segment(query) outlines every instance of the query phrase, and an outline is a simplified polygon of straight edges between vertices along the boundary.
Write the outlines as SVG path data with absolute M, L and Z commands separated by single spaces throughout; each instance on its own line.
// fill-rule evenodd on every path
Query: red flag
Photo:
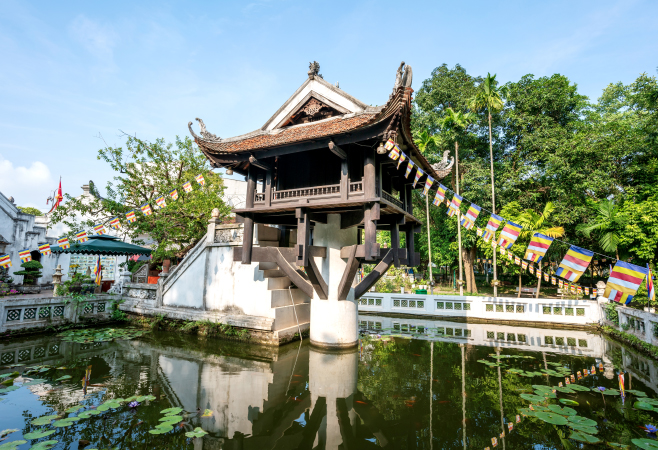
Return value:
M 52 197 L 47 200 L 47 205 L 50 200 L 53 200 L 53 205 L 51 209 L 48 213 L 50 213 L 54 211 L 60 204 L 63 198 L 61 182 L 61 177 L 60 179 L 59 186 L 57 190 L 54 195 L 54 198 Z

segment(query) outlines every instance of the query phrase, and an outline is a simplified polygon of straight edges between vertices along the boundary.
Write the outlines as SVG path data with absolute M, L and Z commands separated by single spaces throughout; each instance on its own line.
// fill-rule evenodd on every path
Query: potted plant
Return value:
M 17 275 L 21 275 L 24 277 L 23 284 L 26 285 L 32 285 L 36 284 L 37 279 L 43 275 L 40 271 L 43 267 L 39 261 L 32 260 L 21 264 L 24 270 L 18 271 L 13 274 Z

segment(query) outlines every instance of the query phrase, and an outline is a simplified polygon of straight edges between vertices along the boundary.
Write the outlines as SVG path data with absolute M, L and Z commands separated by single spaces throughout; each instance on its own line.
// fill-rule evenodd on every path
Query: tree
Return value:
M 65 223 L 73 232 L 101 223 L 107 224 L 112 217 L 118 217 L 121 222 L 120 234 L 139 244 L 147 242 L 153 246 L 153 260 L 157 261 L 185 255 L 206 233 L 208 220 L 213 209 L 219 209 L 220 217 L 226 217 L 231 210 L 222 200 L 224 186 L 220 175 L 212 172 L 208 161 L 189 138 L 182 139 L 176 138 L 175 144 L 166 144 L 163 138 L 152 143 L 128 136 L 125 147 L 106 147 L 99 150 L 98 159 L 107 162 L 115 174 L 113 181 L 108 182 L 104 197 L 90 182 L 91 197 L 74 198 L 65 194 L 66 203 L 56 210 L 51 218 L 52 223 Z M 148 202 L 154 211 L 149 217 L 142 214 L 139 207 Z M 133 223 L 128 223 L 125 214 L 134 209 L 138 219 Z M 163 195 L 166 200 L 166 207 L 157 209 L 155 199 Z M 181 186 L 189 181 L 194 185 L 193 190 L 187 194 Z M 204 186 L 199 185 L 194 179 L 201 173 L 206 181 Z M 175 188 L 178 192 L 178 200 L 173 200 L 168 194 Z
M 496 75 L 492 76 L 489 72 L 486 78 L 479 84 L 477 93 L 470 99 L 470 108 L 475 111 L 481 110 L 485 110 L 487 115 L 489 134 L 490 167 L 491 185 L 492 207 L 492 213 L 496 213 L 495 191 L 494 182 L 494 165 L 492 135 L 492 111 L 497 111 L 503 108 L 504 104 L 503 97 L 507 92 L 507 87 L 499 87 L 496 79 Z M 496 254 L 494 251 L 494 266 L 494 297 L 497 297 L 497 281 Z
M 24 278 L 23 284 L 27 285 L 31 285 L 36 283 L 37 279 L 41 277 L 42 273 L 40 271 L 43 267 L 39 261 L 32 260 L 21 264 L 21 265 L 25 270 L 14 272 L 14 275 L 22 275 Z
M 601 200 L 596 206 L 596 218 L 591 222 L 582 224 L 577 227 L 577 230 L 589 238 L 592 233 L 598 235 L 598 243 L 605 252 L 614 252 L 618 260 L 619 258 L 619 244 L 621 240 L 621 236 L 628 220 L 621 212 L 620 207 L 610 200 Z
M 22 212 L 26 214 L 30 214 L 36 216 L 40 216 L 44 214 L 38 209 L 33 207 L 24 207 L 18 206 L 17 208 Z

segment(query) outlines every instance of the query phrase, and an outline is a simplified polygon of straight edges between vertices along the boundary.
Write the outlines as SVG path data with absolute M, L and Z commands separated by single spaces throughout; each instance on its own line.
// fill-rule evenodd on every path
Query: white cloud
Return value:
M 0 153 L 0 191 L 7 197 L 13 196 L 17 205 L 22 206 L 32 206 L 44 211 L 46 207 L 45 203 L 52 190 L 56 187 L 50 171 L 47 165 L 39 161 L 34 161 L 29 167 L 19 166 L 15 166 L 11 161 L 7 160 Z

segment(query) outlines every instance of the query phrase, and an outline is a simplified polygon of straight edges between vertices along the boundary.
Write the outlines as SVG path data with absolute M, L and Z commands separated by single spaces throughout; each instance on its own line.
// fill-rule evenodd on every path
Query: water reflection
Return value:
M 157 333 L 138 340 L 84 345 L 62 342 L 53 336 L 0 342 L 0 358 L 7 364 L 67 366 L 56 375 L 71 374 L 72 379 L 61 384 L 52 380 L 8 393 L 0 403 L 0 426 L 26 433 L 34 429 L 29 420 L 53 411 L 60 412 L 75 404 L 97 405 L 110 398 L 152 394 L 158 399 L 131 411 L 128 407 L 77 422 L 73 427 L 60 429 L 49 438 L 60 440 L 59 449 L 75 444 L 79 438 L 91 441 L 93 448 L 146 448 L 159 447 L 195 449 L 348 449 L 394 448 L 455 449 L 491 447 L 491 437 L 498 437 L 500 448 L 564 448 L 564 437 L 545 423 L 515 423 L 516 410 L 529 404 L 518 396 L 533 384 L 548 384 L 548 377 L 522 378 L 499 367 L 488 367 L 478 362 L 493 355 L 525 355 L 533 359 L 516 360 L 524 370 L 542 370 L 557 362 L 576 371 L 601 363 L 605 369 L 578 382 L 586 386 L 616 387 L 616 373 L 621 370 L 627 373 L 627 389 L 643 390 L 652 398 L 658 393 L 658 369 L 655 362 L 600 336 L 579 331 L 366 316 L 359 319 L 374 334 L 353 351 L 329 352 L 298 343 L 276 348 Z M 598 420 L 604 438 L 619 442 L 643 433 L 636 428 L 639 422 L 651 423 L 650 413 L 623 407 L 618 401 L 588 392 L 579 394 L 579 414 Z M 160 410 L 177 406 L 191 413 L 179 429 L 161 437 L 148 434 L 161 416 Z M 199 425 L 210 434 L 201 439 L 186 439 L 183 433 Z M 80 382 L 90 364 L 93 370 L 86 395 Z M 389 328 L 398 337 L 381 339 L 375 336 Z M 200 417 L 205 409 L 213 412 L 209 417 Z M 18 407 L 25 417 L 15 414 Z

